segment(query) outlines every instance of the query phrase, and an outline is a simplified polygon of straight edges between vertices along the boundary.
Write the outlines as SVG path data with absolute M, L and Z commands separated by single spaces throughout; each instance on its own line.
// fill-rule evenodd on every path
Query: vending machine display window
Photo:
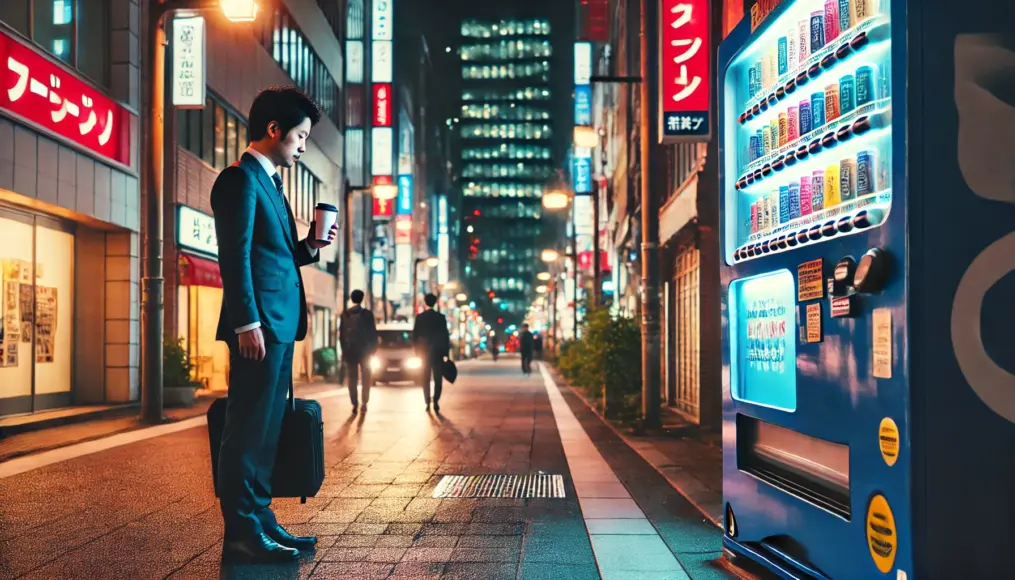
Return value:
M 879 0 L 802 0 L 788 8 L 730 63 L 725 79 L 725 94 L 732 118 L 724 125 L 725 167 L 734 168 L 723 181 L 726 199 L 724 259 L 730 265 L 880 227 L 891 209 L 891 154 L 890 17 Z
M 793 274 L 786 269 L 736 281 L 730 284 L 730 334 L 732 343 L 731 372 L 731 395 L 737 400 L 791 412 L 796 410 L 797 403 L 796 366 L 796 286 Z

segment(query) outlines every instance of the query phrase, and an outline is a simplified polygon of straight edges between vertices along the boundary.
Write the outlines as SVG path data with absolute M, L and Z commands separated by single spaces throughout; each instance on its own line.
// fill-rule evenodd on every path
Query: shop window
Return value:
M 107 66 L 108 56 L 108 0 L 0 0 L 0 20 L 38 45 L 68 65 L 77 69 L 88 78 L 103 86 L 108 84 Z

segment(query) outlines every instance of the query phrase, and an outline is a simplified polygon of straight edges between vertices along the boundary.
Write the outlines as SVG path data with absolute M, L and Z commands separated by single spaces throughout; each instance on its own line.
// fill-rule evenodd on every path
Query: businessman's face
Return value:
M 306 149 L 306 142 L 309 136 L 312 125 L 310 118 L 305 118 L 302 122 L 294 127 L 285 135 L 281 137 L 277 143 L 276 156 L 275 160 L 277 165 L 288 168 L 294 166 Z

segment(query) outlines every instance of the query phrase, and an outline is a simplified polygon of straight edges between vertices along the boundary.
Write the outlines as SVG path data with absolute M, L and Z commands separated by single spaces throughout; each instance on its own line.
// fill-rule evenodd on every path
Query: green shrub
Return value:
M 336 349 L 332 347 L 318 349 L 313 352 L 314 374 L 331 379 L 337 378 L 338 360 Z
M 634 419 L 639 415 L 641 388 L 641 331 L 637 321 L 628 318 L 614 317 L 605 308 L 587 313 L 582 329 L 582 338 L 561 346 L 560 370 L 572 385 L 584 389 L 605 416 L 622 420 Z
M 163 351 L 163 387 L 176 387 L 189 386 L 196 387 L 201 385 L 192 379 L 192 370 L 193 366 L 184 345 L 183 339 L 172 340 L 167 337 L 164 342 Z

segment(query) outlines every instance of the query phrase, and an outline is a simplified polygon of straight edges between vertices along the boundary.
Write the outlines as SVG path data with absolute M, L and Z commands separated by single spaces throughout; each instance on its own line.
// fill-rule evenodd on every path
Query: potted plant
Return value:
M 188 354 L 181 339 L 174 340 L 166 339 L 164 344 L 163 363 L 163 404 L 167 407 L 190 407 L 194 405 L 196 388 L 201 384 L 191 379 L 192 365 Z

